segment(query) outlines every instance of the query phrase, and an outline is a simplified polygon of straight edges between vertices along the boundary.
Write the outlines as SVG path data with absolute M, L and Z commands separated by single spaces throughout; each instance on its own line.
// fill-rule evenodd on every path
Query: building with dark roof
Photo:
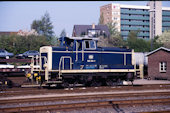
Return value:
M 152 79 L 166 79 L 170 80 L 170 49 L 164 48 L 165 47 L 161 47 L 151 52 L 147 55 L 148 57 L 148 77 L 150 77 Z
M 110 35 L 110 33 L 108 27 L 105 25 L 97 25 L 93 24 L 91 25 L 74 25 L 72 36 L 75 37 L 85 36 L 86 35 L 96 37 L 103 35 L 105 37 L 109 37 Z
M 0 35 L 10 35 L 17 34 L 19 32 L 0 32 Z

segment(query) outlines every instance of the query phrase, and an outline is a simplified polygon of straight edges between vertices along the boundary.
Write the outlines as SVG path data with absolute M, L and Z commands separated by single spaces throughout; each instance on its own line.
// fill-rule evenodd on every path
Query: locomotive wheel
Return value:
M 106 83 L 107 86 L 114 86 L 115 85 L 113 81 L 111 80 L 107 80 Z
M 73 88 L 75 88 L 78 83 L 76 80 L 73 85 Z
M 68 82 L 63 82 L 63 87 L 66 88 L 70 88 L 70 86 Z
M 116 84 L 119 85 L 123 85 L 123 81 L 120 79 L 118 79 Z
M 93 81 L 92 81 L 90 85 L 92 87 L 97 87 L 101 86 L 101 82 Z

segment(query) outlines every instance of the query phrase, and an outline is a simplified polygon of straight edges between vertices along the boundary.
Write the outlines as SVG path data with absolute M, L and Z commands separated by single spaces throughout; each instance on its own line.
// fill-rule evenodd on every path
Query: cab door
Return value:
M 73 63 L 74 61 L 73 65 L 74 69 L 83 69 L 84 65 L 84 55 L 82 43 L 82 40 L 75 40 L 74 43 L 73 56 Z
M 82 41 L 76 41 L 76 45 L 75 56 L 75 62 L 77 63 L 81 63 L 85 60 L 83 58 L 84 54 L 83 50 Z
M 97 69 L 98 67 L 98 60 L 99 54 L 96 49 L 96 41 L 94 40 L 84 40 L 84 47 L 85 55 L 84 53 L 85 65 L 85 69 Z

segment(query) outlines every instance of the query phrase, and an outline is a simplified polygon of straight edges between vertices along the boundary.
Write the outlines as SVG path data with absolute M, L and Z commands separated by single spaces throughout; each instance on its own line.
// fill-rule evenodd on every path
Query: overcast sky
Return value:
M 41 1 L 42 2 L 36 1 L 37 2 L 29 1 L 25 1 L 19 2 L 21 1 L 9 2 L 11 1 L 3 2 L 1 0 L 0 5 L 0 31 L 13 31 L 26 30 L 30 30 L 31 24 L 36 18 L 36 20 L 41 19 L 41 17 L 45 14 L 46 10 L 50 15 L 51 21 L 54 27 L 54 31 L 56 36 L 59 36 L 62 30 L 65 29 L 69 37 L 70 36 L 72 35 L 73 26 L 81 24 L 82 25 L 90 25 L 93 23 L 98 24 L 99 17 L 100 13 L 100 6 L 102 6 L 111 3 L 118 3 L 128 5 L 141 5 L 145 6 L 147 3 L 147 1 L 69 1 L 71 2 L 65 1 L 64 2 L 58 1 L 53 1 L 49 2 Z M 165 7 L 170 7 L 170 1 L 162 1 L 162 5 Z

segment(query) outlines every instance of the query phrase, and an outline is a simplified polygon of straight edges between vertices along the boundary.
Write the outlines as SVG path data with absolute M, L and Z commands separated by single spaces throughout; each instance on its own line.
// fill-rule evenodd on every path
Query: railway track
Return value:
M 137 99 L 123 100 L 119 100 L 115 101 L 111 100 L 106 100 L 89 102 L 89 101 L 73 103 L 60 104 L 50 105 L 46 105 L 30 106 L 18 107 L 4 108 L 0 109 L 0 112 L 30 112 L 35 111 L 33 112 L 37 111 L 52 110 L 60 111 L 63 110 L 70 110 L 84 108 L 101 107 L 115 106 L 120 105 L 118 106 L 123 105 L 134 105 L 138 104 L 142 105 L 147 104 L 168 104 L 169 106 L 170 102 L 170 98 L 166 98 L 162 99 Z
M 86 108 L 102 107 L 106 107 L 111 106 L 111 107 L 116 106 L 123 106 L 142 105 L 153 104 L 151 105 L 158 104 L 164 104 L 170 105 L 170 90 L 166 91 L 162 90 L 163 91 L 147 91 L 139 92 L 135 91 L 113 92 L 102 94 L 104 93 L 89 93 L 79 94 L 81 93 L 71 94 L 67 95 L 67 94 L 54 95 L 52 96 L 48 95 L 40 96 L 36 96 L 31 97 L 25 96 L 24 98 L 18 97 L 20 96 L 13 98 L 6 98 L 0 99 L 0 112 L 27 112 L 51 110 L 57 111 L 70 110 Z
M 3 91 L 0 92 L 0 97 L 12 96 L 23 95 L 38 94 L 55 93 L 78 93 L 85 92 L 83 93 L 90 92 L 97 92 L 114 91 L 127 91 L 144 90 L 149 90 L 166 89 L 170 89 L 170 84 L 156 84 L 154 85 L 137 85 L 131 86 L 125 85 L 127 86 L 119 86 L 111 87 L 107 86 L 97 87 L 79 87 L 67 89 L 56 89 L 55 87 L 50 89 L 46 88 L 39 89 L 34 87 L 35 88 L 15 88 L 7 89 Z
M 122 110 L 117 108 L 124 108 L 125 106 L 129 106 L 133 108 L 133 106 L 144 106 L 153 105 L 153 106 L 157 105 L 170 106 L 170 84 L 153 84 L 155 85 L 150 85 L 120 86 L 110 87 L 106 86 L 98 87 L 79 87 L 68 89 L 56 89 L 55 87 L 50 89 L 44 88 L 40 89 L 36 88 L 10 88 L 0 92 L 0 113 L 9 112 L 27 112 L 25 113 L 31 112 L 29 113 L 35 112 L 33 113 L 52 111 L 56 112 L 65 111 L 70 111 L 79 110 L 86 109 L 101 108 L 110 107 L 115 110 L 121 111 Z M 170 112 L 170 107 L 169 110 L 165 109 L 166 111 Z M 163 112 L 162 110 L 161 113 Z

